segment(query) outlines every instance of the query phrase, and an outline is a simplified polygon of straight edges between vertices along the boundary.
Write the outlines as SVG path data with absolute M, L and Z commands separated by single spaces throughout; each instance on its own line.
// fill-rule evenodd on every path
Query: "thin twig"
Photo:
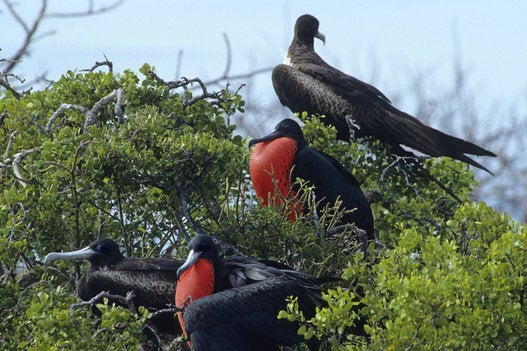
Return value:
M 221 82 L 228 80 L 237 80 L 250 78 L 256 75 L 272 71 L 273 67 L 266 67 L 264 68 L 258 69 L 247 73 L 237 74 L 238 75 L 223 76 L 206 82 L 205 84 L 209 85 L 218 84 Z
M 24 83 L 24 80 L 17 76 L 16 75 L 10 74 L 4 72 L 2 73 L 3 77 L 4 78 L 0 78 L 0 86 L 4 87 L 7 90 L 11 92 L 16 99 L 20 99 L 21 97 L 24 93 L 20 93 L 14 88 L 13 88 L 9 82 L 9 77 L 12 77 L 18 80 L 22 83 Z
M 5 74 L 11 72 L 18 62 L 19 63 L 21 58 L 26 55 L 30 44 L 32 43 L 32 39 L 36 32 L 40 24 L 44 18 L 47 5 L 47 0 L 42 0 L 40 9 L 38 13 L 31 26 L 28 26 L 13 7 L 13 3 L 8 0 L 4 0 L 4 4 L 5 4 L 8 10 L 15 19 L 22 27 L 24 29 L 25 35 L 23 42 L 19 48 L 15 53 L 10 59 L 9 63 L 4 70 Z
M 110 294 L 108 291 L 103 291 L 93 297 L 89 300 L 76 303 L 72 304 L 69 309 L 71 313 L 75 309 L 86 306 L 92 306 L 104 298 L 108 298 L 109 300 L 116 301 L 128 307 L 129 310 L 133 313 L 137 313 L 137 311 L 134 303 L 132 302 L 135 297 L 135 293 L 133 291 L 129 291 L 126 296 Z
M 45 15 L 46 18 L 61 18 L 84 17 L 98 15 L 110 11 L 120 6 L 124 3 L 124 0 L 118 0 L 112 4 L 105 6 L 103 6 L 97 9 L 93 9 L 91 1 L 88 10 L 84 11 L 75 12 L 55 13 L 50 13 Z
M 102 62 L 96 61 L 95 64 L 89 69 L 84 69 L 80 71 L 83 72 L 92 72 L 99 67 L 103 66 L 107 66 L 109 71 L 109 72 L 113 72 L 113 63 L 109 60 L 108 59 L 106 55 L 104 55 L 105 61 L 100 61 Z

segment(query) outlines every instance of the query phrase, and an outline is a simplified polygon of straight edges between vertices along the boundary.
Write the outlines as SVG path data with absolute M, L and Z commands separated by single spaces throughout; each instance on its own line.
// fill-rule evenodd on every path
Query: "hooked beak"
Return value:
M 186 260 L 183 264 L 177 271 L 177 279 L 179 279 L 182 274 L 195 263 L 196 263 L 200 256 L 199 252 L 195 252 L 194 250 L 190 250 L 190 251 Z
M 315 38 L 316 38 L 322 41 L 325 46 L 325 35 L 321 33 L 318 30 L 316 34 L 315 33 Z
M 275 140 L 283 136 L 284 135 L 280 132 L 275 130 L 269 134 L 263 137 L 250 140 L 249 145 L 248 143 L 249 147 L 250 147 L 258 143 Z
M 53 261 L 58 260 L 64 260 L 85 259 L 90 258 L 96 252 L 88 246 L 82 249 L 76 251 L 68 252 L 54 252 L 50 253 L 45 257 L 44 262 L 46 264 Z

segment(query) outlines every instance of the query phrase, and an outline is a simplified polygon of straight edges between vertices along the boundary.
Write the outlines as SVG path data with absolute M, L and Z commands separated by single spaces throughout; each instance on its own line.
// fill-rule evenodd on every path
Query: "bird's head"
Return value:
M 92 269 L 97 270 L 106 267 L 110 267 L 121 261 L 124 257 L 120 251 L 117 243 L 110 239 L 104 238 L 91 243 L 86 247 L 77 251 L 67 252 L 56 252 L 50 253 L 45 257 L 44 262 L 45 264 L 57 260 L 63 260 L 86 259 L 90 262 Z
M 298 146 L 307 146 L 307 142 L 304 137 L 302 130 L 300 126 L 297 122 L 292 119 L 287 118 L 278 123 L 275 127 L 274 131 L 264 137 L 252 139 L 249 143 L 249 147 L 250 147 L 258 143 L 270 141 L 280 138 L 284 137 L 292 139 L 296 141 Z
M 188 269 L 200 259 L 205 259 L 211 262 L 213 266 L 217 266 L 221 260 L 219 254 L 213 241 L 211 237 L 204 234 L 200 234 L 195 237 L 189 242 L 188 247 L 189 253 L 186 260 L 181 267 L 177 270 L 178 279 L 182 273 Z
M 306 14 L 299 17 L 296 22 L 294 30 L 295 35 L 295 39 L 303 43 L 313 45 L 314 41 L 314 37 L 320 40 L 325 44 L 325 36 L 319 32 L 319 23 L 318 19 L 311 15 Z

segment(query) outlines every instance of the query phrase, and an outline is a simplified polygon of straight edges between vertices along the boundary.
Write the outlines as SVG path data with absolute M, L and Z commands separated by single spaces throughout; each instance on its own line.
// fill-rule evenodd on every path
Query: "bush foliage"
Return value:
M 170 255 L 184 258 L 187 239 L 197 233 L 212 233 L 247 255 L 276 259 L 316 276 L 340 276 L 344 278 L 324 294 L 329 306 L 320 310 L 315 318 L 307 320 L 297 311 L 293 297 L 280 317 L 301 321 L 301 334 L 322 339 L 325 349 L 341 350 L 527 349 L 527 310 L 524 299 L 527 258 L 527 231 L 525 226 L 483 204 L 470 201 L 470 194 L 476 182 L 473 173 L 462 163 L 443 158 L 424 160 L 424 167 L 461 200 L 461 204 L 405 158 L 394 159 L 383 145 L 373 140 L 350 144 L 335 140 L 336 130 L 324 126 L 318 117 L 298 116 L 305 121 L 304 133 L 312 146 L 334 156 L 355 174 L 364 189 L 378 198 L 372 205 L 378 241 L 371 244 L 364 255 L 349 229 L 325 239 L 338 213 L 330 211 L 314 222 L 308 212 L 303 221 L 289 222 L 282 213 L 289 208 L 263 208 L 257 205 L 247 174 L 248 148 L 229 120 L 234 113 L 243 112 L 244 103 L 240 95 L 227 87 L 218 92 L 209 92 L 196 81 L 163 82 L 147 64 L 138 73 L 68 72 L 46 89 L 29 93 L 19 98 L 6 91 L 0 102 L 0 151 L 0 267 L 3 274 L 0 289 L 0 340 L 3 349 L 131 350 L 145 343 L 143 324 L 150 314 L 145 310 L 133 314 L 125 308 L 102 304 L 100 317 L 92 314 L 88 306 L 75 307 L 74 282 L 84 268 L 83 264 L 43 266 L 42 259 L 50 251 L 75 250 L 100 237 L 111 237 L 120 243 L 128 256 L 142 257 Z M 349 333 L 360 318 L 370 337 L 366 340 Z

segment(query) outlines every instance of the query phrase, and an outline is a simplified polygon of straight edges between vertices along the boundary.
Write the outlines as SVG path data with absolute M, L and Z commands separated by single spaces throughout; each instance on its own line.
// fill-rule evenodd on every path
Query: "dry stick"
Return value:
M 76 105 L 63 103 L 64 104 L 61 104 L 59 108 L 55 111 L 46 124 L 45 130 L 46 132 L 50 132 L 52 123 L 61 115 L 62 115 L 64 111 L 68 109 L 72 109 L 77 110 L 86 114 L 89 110 L 89 109 L 83 106 Z
M 50 18 L 65 18 L 80 17 L 84 17 L 96 15 L 104 13 L 112 10 L 120 6 L 124 3 L 124 0 L 118 0 L 112 4 L 105 6 L 101 6 L 100 8 L 96 9 L 93 8 L 93 1 L 90 1 L 88 10 L 84 11 L 75 12 L 57 13 L 50 13 L 45 15 L 45 17 Z
M 133 298 L 135 297 L 135 293 L 133 291 L 129 291 L 126 296 L 110 294 L 108 291 L 103 291 L 98 294 L 87 301 L 77 302 L 79 303 L 73 303 L 69 309 L 72 313 L 74 309 L 79 308 L 85 306 L 92 306 L 99 301 L 104 298 L 109 298 L 107 299 L 115 300 L 124 305 L 128 306 L 128 308 L 132 313 L 136 314 L 137 312 L 135 305 L 133 302 Z
M 86 116 L 83 128 L 83 132 L 90 126 L 96 123 L 96 117 L 99 111 L 111 101 L 111 100 L 116 98 L 117 100 L 116 104 L 114 108 L 114 112 L 118 118 L 118 121 L 122 121 L 123 111 L 122 106 L 124 99 L 124 88 L 117 88 L 96 102 L 91 110 L 83 106 L 73 104 L 69 104 L 63 103 L 55 112 L 50 118 L 46 124 L 45 131 L 50 132 L 52 127 L 52 123 L 68 109 L 76 110 L 84 113 Z
M 202 95 L 195 96 L 183 102 L 183 106 L 187 107 L 191 105 L 200 100 L 208 98 L 214 98 L 220 100 L 221 92 L 215 92 L 209 93 L 207 89 L 206 85 L 201 79 L 197 78 L 189 79 L 185 77 L 181 77 L 181 79 L 176 81 L 166 81 L 161 78 L 153 71 L 149 70 L 147 73 L 151 78 L 160 83 L 166 86 L 168 90 L 183 88 L 186 92 L 188 89 L 188 85 L 191 85 L 193 83 L 198 83 L 202 91 Z
M 10 59 L 8 65 L 4 70 L 5 74 L 11 72 L 16 65 L 20 60 L 27 52 L 28 48 L 32 41 L 32 38 L 35 34 L 45 15 L 47 5 L 47 1 L 45 0 L 42 1 L 42 5 L 35 19 L 31 25 L 31 28 L 27 25 L 14 8 L 12 3 L 8 0 L 4 0 L 4 4 L 5 4 L 8 10 L 14 18 L 22 27 L 24 29 L 25 35 L 22 45 L 20 47 Z
M 229 79 L 238 79 L 246 77 L 251 77 L 252 75 L 260 73 L 271 69 L 269 68 L 255 71 L 249 73 L 236 76 L 225 76 L 225 75 L 210 82 L 204 83 L 201 79 L 197 78 L 189 79 L 183 76 L 180 80 L 174 81 L 166 81 L 161 78 L 154 72 L 150 70 L 147 73 L 152 79 L 164 85 L 170 90 L 178 88 L 183 88 L 186 92 L 189 88 L 187 86 L 193 83 L 198 83 L 202 91 L 202 95 L 195 96 L 183 102 L 183 106 L 187 107 L 195 103 L 200 100 L 211 98 L 222 101 L 221 97 L 223 90 L 218 92 L 208 92 L 207 88 L 206 86 L 210 84 L 216 84 L 221 81 Z M 238 94 L 241 89 L 245 86 L 245 84 L 241 84 L 234 94 Z M 229 85 L 227 83 L 227 91 Z
M 21 94 L 12 87 L 9 83 L 7 79 L 0 78 L 0 86 L 4 87 L 7 90 L 11 92 L 16 99 L 20 99 L 21 98 Z
M 114 113 L 117 117 L 117 124 L 119 127 L 122 123 L 124 112 L 122 106 L 124 99 L 124 89 L 122 88 L 118 88 L 116 92 L 116 101 L 117 99 L 114 109 Z
M 23 187 L 26 187 L 27 183 L 26 182 L 22 176 L 19 169 L 19 165 L 20 163 L 27 154 L 35 152 L 40 150 L 42 148 L 38 147 L 40 148 L 34 148 L 26 150 L 23 150 L 18 153 L 14 155 L 13 164 L 13 172 L 15 176 L 19 182 Z
M 92 72 L 97 68 L 103 66 L 108 66 L 108 68 L 109 72 L 113 72 L 113 63 L 110 61 L 108 59 L 106 55 L 103 55 L 105 59 L 105 61 L 100 62 L 96 61 L 94 65 L 89 69 L 84 69 L 80 71 L 83 72 Z
M 5 151 L 4 156 L 4 158 L 7 158 L 13 146 L 14 140 L 20 131 L 16 130 L 12 132 L 9 138 L 8 144 Z
M 123 88 L 117 88 L 109 94 L 98 101 L 94 104 L 93 108 L 86 113 L 86 117 L 83 129 L 85 132 L 87 128 L 96 123 L 96 117 L 97 113 L 113 99 L 117 97 L 116 107 L 114 110 L 115 112 L 119 111 L 121 114 L 118 118 L 122 117 L 122 111 L 121 107 L 124 94 L 124 92 Z M 117 93 L 121 90 L 123 92 Z M 117 109 L 117 105 L 120 107 Z

